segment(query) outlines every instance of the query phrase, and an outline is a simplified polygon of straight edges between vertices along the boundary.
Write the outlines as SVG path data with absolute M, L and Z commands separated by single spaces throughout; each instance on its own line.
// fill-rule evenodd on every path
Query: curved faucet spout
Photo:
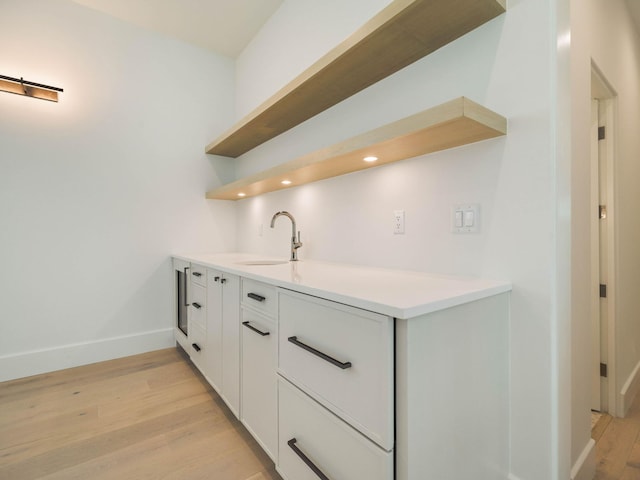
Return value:
M 298 231 L 296 239 L 296 225 L 295 218 L 289 212 L 285 211 L 279 211 L 273 215 L 270 225 L 271 228 L 274 228 L 276 218 L 280 216 L 286 216 L 291 220 L 292 224 L 291 252 L 291 256 L 290 261 L 297 261 L 297 249 L 301 247 L 303 244 L 300 240 L 300 232 Z

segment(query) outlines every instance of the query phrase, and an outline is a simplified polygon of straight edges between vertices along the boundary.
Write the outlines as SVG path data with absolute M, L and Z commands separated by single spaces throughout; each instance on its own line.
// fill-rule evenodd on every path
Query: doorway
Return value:
M 591 274 L 592 374 L 592 396 L 591 409 L 616 416 L 615 377 L 615 291 L 614 258 L 615 250 L 614 223 L 615 219 L 614 188 L 614 141 L 615 137 L 614 108 L 615 97 L 613 91 L 596 67 L 592 65 L 591 86 L 592 99 L 591 120 Z

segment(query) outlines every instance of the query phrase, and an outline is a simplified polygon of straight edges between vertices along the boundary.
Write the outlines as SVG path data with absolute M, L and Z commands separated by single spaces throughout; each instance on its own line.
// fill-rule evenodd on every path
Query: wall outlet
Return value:
M 394 213 L 394 227 L 393 234 L 405 234 L 405 210 L 395 210 Z

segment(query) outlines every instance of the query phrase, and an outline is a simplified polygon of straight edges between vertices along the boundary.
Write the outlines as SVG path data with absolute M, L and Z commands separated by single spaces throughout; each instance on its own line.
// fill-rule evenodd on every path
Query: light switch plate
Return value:
M 452 206 L 452 233 L 476 233 L 480 231 L 480 204 L 460 204 Z

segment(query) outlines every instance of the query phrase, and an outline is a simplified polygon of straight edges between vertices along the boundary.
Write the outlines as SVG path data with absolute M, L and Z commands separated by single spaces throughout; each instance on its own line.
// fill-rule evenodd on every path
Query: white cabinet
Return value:
M 242 406 L 241 420 L 254 437 L 272 459 L 277 462 L 277 397 L 276 374 L 277 352 L 277 326 L 276 319 L 256 312 L 242 304 L 242 358 L 241 362 L 242 380 L 241 388 Z
M 292 267 L 292 283 L 282 288 L 281 276 L 262 274 L 248 278 L 226 273 L 226 269 L 237 273 L 237 263 L 206 263 L 208 267 L 175 259 L 176 292 L 188 290 L 188 301 L 177 301 L 178 318 L 182 318 L 188 302 L 188 339 L 177 325 L 176 338 L 187 348 L 192 360 L 275 463 L 284 480 L 421 480 L 425 478 L 492 480 L 509 478 L 509 411 L 508 338 L 510 286 L 488 282 L 457 281 L 386 272 L 395 279 L 395 301 L 373 298 L 363 305 L 359 298 L 381 283 L 378 270 L 366 273 L 352 269 L 308 262 Z M 329 277 L 339 279 L 336 290 L 313 289 L 302 294 L 298 284 L 321 284 Z M 420 292 L 419 312 L 409 308 L 415 301 L 405 302 L 407 291 Z M 402 317 L 384 307 L 404 308 Z M 340 293 L 352 292 L 355 284 L 358 295 Z M 365 290 L 370 275 L 375 279 Z
M 279 298 L 279 372 L 336 414 L 386 450 L 392 450 L 394 441 L 393 415 L 394 409 L 393 368 L 393 319 L 386 316 L 282 289 Z
M 278 470 L 284 478 L 291 480 L 323 478 L 351 480 L 370 479 L 388 480 L 393 478 L 394 408 L 393 318 L 311 296 L 279 289 L 279 346 L 278 373 L 283 377 L 278 380 L 279 410 Z
M 206 331 L 200 326 L 196 324 L 192 324 L 189 328 L 189 343 L 190 341 L 189 355 L 191 360 L 206 378 L 207 376 L 207 371 L 206 358 L 208 351 L 207 338 Z
M 384 451 L 287 381 L 280 378 L 278 382 L 279 394 L 279 451 L 278 470 L 285 480 L 317 480 L 323 478 L 346 480 L 393 480 L 393 453 Z
M 207 268 L 206 274 L 207 280 L 206 298 L 207 310 L 206 321 L 207 343 L 205 375 L 214 388 L 234 414 L 238 417 L 240 413 L 240 361 L 239 302 L 240 280 L 238 276 Z
M 277 462 L 277 394 L 276 373 L 278 338 L 277 331 L 278 295 L 275 287 L 243 277 L 241 306 L 242 326 L 241 392 L 242 402 L 242 413 L 241 420 L 254 437 L 272 459 Z

